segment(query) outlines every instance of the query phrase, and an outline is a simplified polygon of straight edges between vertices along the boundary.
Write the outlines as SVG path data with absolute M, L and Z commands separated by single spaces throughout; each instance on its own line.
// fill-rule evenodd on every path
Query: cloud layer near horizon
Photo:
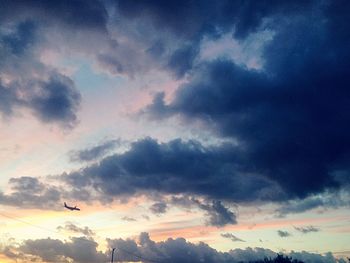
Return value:
M 170 238 L 161 242 L 156 242 L 151 239 L 148 233 L 141 233 L 136 240 L 130 239 L 107 239 L 108 249 L 104 252 L 97 249 L 98 243 L 91 238 L 83 236 L 81 237 L 73 237 L 69 240 L 64 242 L 60 240 L 47 238 L 47 239 L 24 240 L 21 244 L 13 245 L 9 245 L 1 248 L 2 252 L 8 257 L 24 260 L 36 260 L 36 262 L 67 262 L 83 263 L 108 262 L 110 258 L 110 248 L 116 248 L 115 259 L 117 261 L 139 262 L 141 260 L 146 262 L 201 263 L 205 262 L 209 263 L 214 262 L 220 263 L 237 262 L 246 262 L 268 258 L 274 258 L 277 254 L 272 250 L 261 248 L 233 249 L 227 252 L 219 252 L 203 242 L 196 244 L 189 242 L 183 238 L 174 239 Z M 308 263 L 345 263 L 343 259 L 338 260 L 330 253 L 323 254 L 304 252 L 291 252 L 289 255 L 296 259 L 302 260 Z

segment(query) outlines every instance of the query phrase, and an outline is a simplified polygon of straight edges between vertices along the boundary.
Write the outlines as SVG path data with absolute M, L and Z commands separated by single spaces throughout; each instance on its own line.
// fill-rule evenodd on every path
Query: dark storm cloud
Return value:
M 309 225 L 311 226 L 299 227 L 294 227 L 294 229 L 304 234 L 307 234 L 313 232 L 319 232 L 320 230 L 320 229 L 316 227 Z
M 245 241 L 239 238 L 231 233 L 223 233 L 220 235 L 224 238 L 230 239 L 232 242 L 245 242 Z
M 174 101 L 169 107 L 170 112 L 178 111 L 190 118 L 200 118 L 211 121 L 214 127 L 219 127 L 221 134 L 239 139 L 246 149 L 245 156 L 247 163 L 254 164 L 258 171 L 276 181 L 292 196 L 305 196 L 309 193 L 321 191 L 327 187 L 336 186 L 336 182 L 332 180 L 328 166 L 341 160 L 347 150 L 340 142 L 338 136 L 342 133 L 343 142 L 348 143 L 349 139 L 345 132 L 348 123 L 339 120 L 333 127 L 326 126 L 325 119 L 319 119 L 316 114 L 320 114 L 315 107 L 328 112 L 328 121 L 336 122 L 330 117 L 334 115 L 349 115 L 340 108 L 347 107 L 346 99 L 337 100 L 338 94 L 329 94 L 328 101 L 321 101 L 316 105 L 307 99 L 324 100 L 322 93 L 312 91 L 307 84 L 302 92 L 293 87 L 279 87 L 262 73 L 253 72 L 240 68 L 228 61 L 217 61 L 203 67 L 198 75 L 194 76 L 193 81 L 180 89 Z M 328 108 L 333 96 L 334 107 Z M 325 138 L 321 130 L 328 133 L 330 137 Z M 329 138 L 333 138 L 340 143 L 335 143 Z M 343 90 L 345 98 L 350 96 Z M 284 84 L 289 85 L 290 81 Z M 252 166 L 251 171 L 255 172 Z
M 306 1 L 302 3 L 295 1 L 276 1 L 272 4 L 263 2 L 248 1 L 243 4 L 239 1 L 144 1 L 100 1 L 96 0 L 30 1 L 13 0 L 15 1 L 1 1 L 0 16 L 0 24 L 6 28 L 14 24 L 18 24 L 16 31 L 2 37 L 0 48 L 16 56 L 25 54 L 35 46 L 44 43 L 59 47 L 63 44 L 54 37 L 50 40 L 50 32 L 59 32 L 65 48 L 81 52 L 93 57 L 102 68 L 115 74 L 123 73 L 133 75 L 146 67 L 139 62 L 143 58 L 141 52 L 135 52 L 136 50 L 119 43 L 118 38 L 114 39 L 106 24 L 122 28 L 129 28 L 136 21 L 148 32 L 150 27 L 154 27 L 151 35 L 158 36 L 149 40 L 146 33 L 137 37 L 132 33 L 124 32 L 122 38 L 139 43 L 145 42 L 145 50 L 149 50 L 154 55 L 158 55 L 160 65 L 173 71 L 177 77 L 181 77 L 192 69 L 198 56 L 200 43 L 204 36 L 217 37 L 221 34 L 235 30 L 235 37 L 242 38 L 257 30 L 264 20 L 270 16 L 274 17 L 283 14 L 298 14 L 302 10 L 309 10 L 313 6 L 312 1 Z M 67 126 L 71 127 L 76 121 L 75 113 L 77 98 L 76 94 L 69 93 L 60 97 L 53 97 L 52 92 L 58 92 L 58 83 L 47 83 L 47 97 L 43 100 L 37 98 L 31 105 L 39 119 L 46 122 L 68 122 Z M 6 103 L 0 100 L 0 108 L 3 114 L 10 112 L 17 104 L 13 98 L 16 91 L 4 94 L 13 99 Z M 26 70 L 35 66 L 45 67 L 36 56 L 30 58 L 26 57 L 20 60 Z M 91 43 L 95 39 L 102 40 L 97 42 L 102 45 L 96 50 L 83 43 Z M 113 16 L 112 2 L 116 3 L 117 15 Z M 78 37 L 72 32 L 81 32 Z M 9 60 L 1 59 L 8 64 Z M 10 57 L 12 62 L 17 59 Z M 149 67 L 147 58 L 145 64 Z M 63 87 L 64 93 L 68 90 Z M 13 67 L 17 69 L 16 62 Z M 27 90 L 32 88 L 27 86 Z
M 160 60 L 179 77 L 188 74 L 187 82 L 179 88 L 170 104 L 164 104 L 164 93 L 159 93 L 147 110 L 157 118 L 180 114 L 189 120 L 200 119 L 220 136 L 234 140 L 238 145 L 227 144 L 214 147 L 205 147 L 194 141 L 184 142 L 177 140 L 161 144 L 151 139 L 140 140 L 132 145 L 130 150 L 103 159 L 98 163 L 69 174 L 64 178 L 73 188 L 72 195 L 82 198 L 90 197 L 87 187 L 93 188 L 108 200 L 118 197 L 151 192 L 198 195 L 217 200 L 227 200 L 240 202 L 257 200 L 272 201 L 301 198 L 330 189 L 335 190 L 340 187 L 340 181 L 332 175 L 349 170 L 347 160 L 350 156 L 350 140 L 349 131 L 350 116 L 349 90 L 346 86 L 350 79 L 348 72 L 350 58 L 348 29 L 349 3 L 328 1 L 274 1 L 269 3 L 262 1 L 229 1 L 117 1 L 117 17 L 112 17 L 110 22 L 120 23 L 121 27 L 129 22 L 141 24 L 157 37 L 147 41 L 146 53 Z M 32 53 L 39 38 L 38 33 L 42 27 L 55 25 L 57 30 L 63 34 L 68 30 L 102 31 L 106 30 L 107 14 L 105 7 L 114 2 L 88 1 L 1 1 L 0 23 L 13 28 L 9 31 L 0 32 L 1 52 L 0 71 L 16 68 L 16 75 L 19 79 L 24 73 L 16 67 L 21 63 L 27 61 L 21 68 L 33 70 L 32 65 L 44 67 Z M 57 122 L 67 127 L 73 127 L 77 120 L 76 113 L 80 103 L 80 96 L 73 83 L 67 76 L 45 69 L 45 79 L 30 78 L 9 83 L 0 82 L 0 111 L 5 116 L 9 116 L 17 108 L 27 107 L 43 122 Z M 222 34 L 234 32 L 234 37 L 241 40 L 250 34 L 263 29 L 274 31 L 274 39 L 268 44 L 263 53 L 264 67 L 259 71 L 249 70 L 224 59 L 209 62 L 197 61 L 200 44 L 205 36 L 214 40 Z M 133 58 L 129 64 L 114 53 L 122 46 L 117 39 L 113 41 L 105 35 L 108 45 L 92 56 L 99 62 L 119 73 L 133 67 Z M 98 156 L 103 151 L 103 147 L 87 153 Z M 315 207 L 321 202 L 317 201 L 298 210 Z M 139 40 L 146 39 L 148 34 L 141 32 Z M 342 176 L 342 183 L 349 181 L 347 176 Z M 227 216 L 228 221 L 235 222 L 234 217 Z M 79 47 L 87 53 L 80 40 Z M 128 50 L 127 57 L 135 53 Z M 122 36 L 129 39 L 131 33 Z M 37 70 L 36 75 L 41 75 L 41 70 Z M 149 25 L 155 26 L 152 32 Z
M 228 32 L 234 32 L 234 37 L 238 39 L 244 39 L 250 34 L 256 32 L 262 25 L 268 21 L 272 24 L 275 24 L 274 18 L 282 15 L 299 14 L 301 12 L 311 11 L 315 1 L 276 1 L 271 2 L 255 1 L 244 1 L 244 3 L 235 0 L 213 1 L 172 1 L 116 1 L 118 12 L 123 19 L 133 21 L 138 21 L 140 27 L 152 26 L 159 36 L 150 45 L 148 49 L 154 57 L 163 60 L 163 66 L 168 68 L 173 71 L 178 78 L 183 77 L 187 72 L 191 70 L 198 53 L 201 42 L 204 37 L 215 39 Z M 171 40 L 169 45 L 164 45 L 164 43 L 162 35 L 170 35 Z M 177 40 L 182 40 L 180 44 L 173 46 Z
M 11 192 L 7 194 L 0 192 L 0 204 L 5 205 L 14 206 L 24 208 L 47 209 L 52 210 L 56 210 L 62 207 L 57 205 L 60 201 L 62 195 L 62 191 L 58 187 L 46 185 L 37 178 L 31 177 L 20 177 L 18 178 L 10 178 L 9 183 L 11 188 Z
M 277 233 L 280 237 L 284 238 L 285 237 L 290 237 L 291 235 L 288 231 L 278 230 Z
M 107 18 L 107 13 L 105 8 L 101 1 L 93 0 L 89 0 L 85 1 L 81 0 L 46 1 L 41 1 L 31 0 L 27 1 L 17 0 L 13 0 L 9 1 L 5 0 L 0 2 L 0 22 L 3 20 L 27 18 L 36 19 L 41 22 L 47 23 L 53 21 L 65 24 L 71 26 L 89 29 L 93 29 L 97 28 L 102 29 L 105 27 Z
M 77 120 L 76 112 L 80 104 L 81 97 L 75 88 L 73 82 L 67 77 L 60 75 L 56 74 L 51 76 L 49 80 L 45 82 L 39 82 L 38 84 L 40 88 L 39 94 L 38 94 L 28 102 L 29 108 L 33 109 L 36 116 L 44 122 L 62 122 L 66 126 L 70 127 L 74 126 Z
M 38 31 L 39 23 L 27 20 L 6 24 L 4 24 L 4 29 L 0 31 L 0 94 L 2 95 L 0 99 L 0 111 L 4 117 L 11 117 L 16 109 L 30 109 L 41 121 L 50 123 L 57 122 L 66 127 L 73 127 L 77 120 L 76 112 L 80 103 L 80 94 L 76 89 L 72 80 L 65 76 L 48 68 L 39 61 L 35 52 L 40 39 Z M 11 79 L 5 83 L 2 79 Z
M 75 189 L 83 189 L 87 187 L 92 187 L 104 197 L 117 198 L 125 196 L 156 193 L 167 194 L 184 194 L 205 196 L 211 199 L 224 199 L 233 201 L 276 200 L 283 199 L 283 195 L 275 184 L 269 180 L 265 179 L 253 174 L 242 173 L 236 163 L 239 158 L 234 147 L 229 144 L 213 147 L 205 147 L 195 141 L 185 142 L 179 139 L 164 143 L 158 143 L 155 139 L 146 138 L 133 143 L 128 151 L 110 156 L 103 159 L 98 163 L 62 176 L 61 180 L 65 181 Z M 212 216 L 213 223 L 216 219 L 218 224 L 225 222 L 234 222 L 236 218 L 219 202 L 199 204 Z
M 350 155 L 350 137 L 349 133 L 350 113 L 350 92 L 347 85 L 350 81 L 348 72 L 350 53 L 348 46 L 350 42 L 348 21 L 350 5 L 347 1 L 342 7 L 333 1 L 316 7 L 317 12 L 311 14 L 306 10 L 295 16 L 291 13 L 285 17 L 278 17 L 279 21 L 274 28 L 275 34 L 274 38 L 265 48 L 263 54 L 265 65 L 262 71 L 249 70 L 224 59 L 202 63 L 194 69 L 188 81 L 178 89 L 172 102 L 167 106 L 159 95 L 154 104 L 148 107 L 148 111 L 155 112 L 155 116 L 179 114 L 191 120 L 198 119 L 202 120 L 215 130 L 219 135 L 237 140 L 244 150 L 240 154 L 240 160 L 235 160 L 235 164 L 245 168 L 247 172 L 258 174 L 279 184 L 290 198 L 304 198 L 313 193 L 318 193 L 328 189 L 338 189 L 340 185 L 333 175 L 338 170 L 348 169 L 346 160 Z
M 104 156 L 105 155 L 115 147 L 116 147 L 119 142 L 118 140 L 110 140 L 98 145 L 90 148 L 77 151 L 74 151 L 70 152 L 70 160 L 76 162 L 87 161 L 91 161 L 96 160 Z
M 168 64 L 168 67 L 174 71 L 177 77 L 183 77 L 186 72 L 190 70 L 193 66 L 193 62 L 199 51 L 200 50 L 196 47 L 190 46 L 186 46 L 178 49 L 170 56 Z
M 114 10 L 109 1 L 92 0 L 34 1 L 27 1 L 16 0 L 12 1 L 2 1 L 0 11 L 0 23 L 2 27 L 6 31 L 8 27 L 16 23 L 21 23 L 26 20 L 33 21 L 39 30 L 38 39 L 35 39 L 38 47 L 36 57 L 31 62 L 33 66 L 38 64 L 43 51 L 53 51 L 59 53 L 62 57 L 79 55 L 83 54 L 89 60 L 93 63 L 97 62 L 98 66 L 103 70 L 113 74 L 121 74 L 130 75 L 141 72 L 140 68 L 144 68 L 143 64 L 151 65 L 147 62 L 144 62 L 143 50 L 144 46 L 141 44 L 134 45 L 134 43 L 147 42 L 147 36 L 143 37 L 141 41 L 134 38 L 132 33 L 133 29 L 130 25 L 130 22 L 121 24 L 116 22 L 120 19 L 120 15 L 115 15 Z M 123 43 L 119 43 L 119 38 L 126 40 L 127 44 Z M 22 49 L 26 46 L 20 44 L 16 46 Z M 117 36 L 113 35 L 115 31 L 118 31 Z M 45 67 L 49 67 L 49 65 L 41 65 Z
M 17 24 L 7 32 L 0 29 L 0 73 L 3 73 L 4 69 L 7 65 L 9 61 L 16 60 L 16 58 L 24 56 L 28 51 L 35 40 L 36 26 L 32 21 L 27 20 Z M 12 115 L 15 108 L 22 105 L 23 103 L 22 99 L 19 96 L 19 90 L 17 85 L 13 84 L 13 85 L 3 82 L 0 74 L 0 111 L 4 117 L 8 117 Z
M 238 37 L 244 37 L 258 28 L 264 18 L 274 15 L 288 13 L 297 13 L 312 6 L 312 1 L 280 1 L 266 2 L 246 1 L 243 3 L 239 1 L 226 0 L 217 2 L 209 1 L 189 1 L 185 0 L 177 1 L 173 0 L 169 1 L 160 1 L 156 0 L 146 1 L 118 1 L 118 10 L 120 14 L 130 19 L 147 19 L 156 27 L 160 30 L 170 30 L 175 34 L 187 38 L 199 37 L 206 33 L 214 36 L 232 28 L 234 26 L 236 31 L 235 35 Z
M 57 122 L 66 127 L 73 127 L 77 121 L 76 111 L 78 110 L 80 103 L 80 95 L 74 86 L 73 82 L 68 77 L 57 74 L 53 74 L 48 81 L 36 81 L 27 84 L 31 88 L 14 86 L 6 87 L 0 84 L 0 94 L 2 95 L 0 99 L 0 110 L 4 117 L 9 117 L 13 114 L 14 108 L 26 108 L 31 110 L 42 122 L 46 123 Z M 22 94 L 26 94 L 27 98 L 23 98 Z
M 35 23 L 34 22 L 30 20 L 25 20 L 27 21 L 20 22 L 16 27 L 14 31 L 7 34 L 4 34 L 1 39 L 2 48 L 9 51 L 10 52 L 14 55 L 19 56 L 21 55 L 33 45 L 36 40 L 36 31 L 37 27 Z
M 198 12 L 201 10 L 195 1 L 183 1 L 142 1 L 144 2 L 136 1 L 117 1 L 118 10 L 120 14 L 129 19 L 133 19 L 140 18 L 147 19 L 160 29 L 166 30 L 169 29 L 173 32 L 180 35 L 192 35 L 199 31 L 203 19 Z M 204 0 L 202 4 L 206 4 Z

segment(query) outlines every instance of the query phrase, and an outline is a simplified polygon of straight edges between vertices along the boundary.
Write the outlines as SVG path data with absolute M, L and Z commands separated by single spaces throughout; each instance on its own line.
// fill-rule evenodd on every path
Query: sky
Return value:
M 116 248 L 114 262 L 214 262 L 223 263 L 256 260 L 282 253 L 306 262 L 324 263 L 345 262 L 350 255 L 350 22 L 350 2 L 345 0 L 266 1 L 206 0 L 65 0 L 55 1 L 33 0 L 0 0 L 0 261 L 5 263 L 16 262 L 110 262 L 112 248 Z M 82 210 L 70 211 L 63 207 L 64 202 Z

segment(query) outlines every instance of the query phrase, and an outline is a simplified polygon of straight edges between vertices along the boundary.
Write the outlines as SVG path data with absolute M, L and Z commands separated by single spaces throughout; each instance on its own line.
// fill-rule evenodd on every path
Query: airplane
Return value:
M 65 201 L 64 203 L 64 207 L 72 211 L 74 210 L 81 211 L 79 210 L 81 209 L 76 206 L 72 207 L 67 205 Z

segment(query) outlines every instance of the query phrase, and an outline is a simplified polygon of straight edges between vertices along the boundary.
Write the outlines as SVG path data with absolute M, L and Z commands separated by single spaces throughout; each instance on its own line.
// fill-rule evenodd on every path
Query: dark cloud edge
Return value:
M 253 175 L 241 176 L 242 170 L 235 163 L 236 159 L 231 157 L 236 150 L 236 146 L 224 144 L 219 146 L 205 147 L 196 141 L 173 140 L 166 143 L 160 143 L 150 138 L 145 138 L 133 143 L 128 151 L 103 158 L 101 161 L 84 167 L 79 170 L 52 177 L 57 182 L 57 186 L 45 183 L 45 178 L 26 177 L 12 178 L 9 182 L 11 189 L 9 194 L 1 193 L 0 200 L 1 204 L 26 208 L 53 209 L 62 209 L 61 204 L 62 200 L 74 200 L 80 202 L 90 203 L 96 201 L 103 203 L 113 202 L 115 200 L 124 200 L 142 195 L 148 197 L 150 201 L 155 200 L 156 206 L 153 213 L 165 212 L 168 207 L 175 206 L 190 209 L 198 209 L 207 214 L 207 224 L 218 226 L 237 223 L 237 213 L 231 208 L 238 204 L 251 205 L 273 203 L 280 206 L 276 211 L 276 216 L 284 216 L 290 213 L 298 213 L 317 208 L 335 208 L 348 206 L 347 198 L 341 199 L 337 193 L 332 191 L 316 196 L 312 195 L 304 199 L 289 197 L 285 194 L 270 195 L 271 182 L 262 180 L 259 176 Z M 244 184 L 245 188 L 236 187 Z

